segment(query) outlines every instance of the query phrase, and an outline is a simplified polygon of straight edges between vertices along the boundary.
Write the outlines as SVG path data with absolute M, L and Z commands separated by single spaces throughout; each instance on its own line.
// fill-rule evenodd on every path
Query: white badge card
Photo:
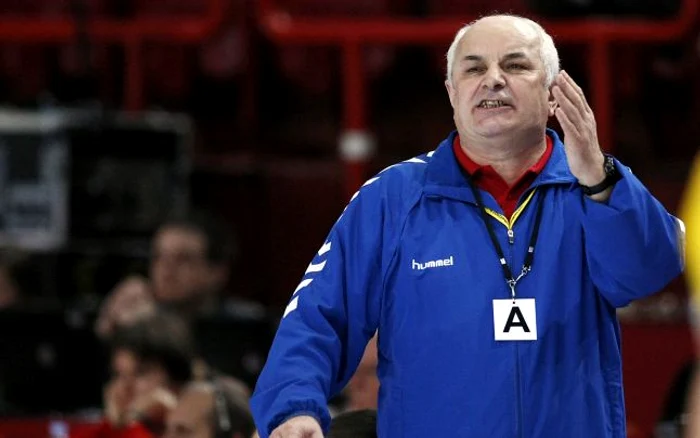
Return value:
M 534 297 L 524 299 L 493 299 L 494 332 L 496 341 L 532 341 L 537 340 L 536 306 Z

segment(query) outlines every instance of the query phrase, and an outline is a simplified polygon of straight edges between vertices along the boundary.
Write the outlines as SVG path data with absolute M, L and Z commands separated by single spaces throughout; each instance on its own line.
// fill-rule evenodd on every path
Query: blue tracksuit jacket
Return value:
M 317 418 L 326 432 L 330 423 L 326 401 L 344 387 L 356 368 L 368 339 L 379 329 L 379 374 L 380 383 L 378 431 L 380 438 L 436 437 L 591 438 L 626 438 L 619 329 L 615 309 L 661 289 L 682 271 L 679 224 L 624 165 L 616 164 L 622 176 L 607 203 L 597 203 L 584 196 L 569 169 L 561 140 L 550 130 L 555 148 L 544 170 L 520 200 L 520 207 L 509 221 L 491 195 L 481 192 L 495 231 L 510 266 L 516 275 L 523 264 L 538 202 L 545 203 L 532 271 L 518 283 L 517 298 L 535 298 L 537 341 L 496 341 L 492 301 L 511 297 L 500 264 L 470 187 L 459 167 L 451 147 L 455 135 L 454 131 L 435 151 L 390 167 L 371 179 L 357 192 L 313 259 L 291 298 L 250 404 L 262 438 L 289 417 L 306 413 Z

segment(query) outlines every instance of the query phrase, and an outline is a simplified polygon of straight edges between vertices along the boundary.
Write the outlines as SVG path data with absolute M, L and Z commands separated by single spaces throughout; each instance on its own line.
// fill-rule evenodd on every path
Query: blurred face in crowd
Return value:
M 113 397 L 113 402 L 117 404 L 120 411 L 124 410 L 131 402 L 135 397 L 135 384 L 139 365 L 137 357 L 132 353 L 126 350 L 118 349 L 113 353 L 111 361 L 111 375 L 110 384 L 114 392 Z
M 375 335 L 369 342 L 359 365 L 354 375 L 348 384 L 347 390 L 348 400 L 349 410 L 372 409 L 376 409 L 378 402 L 379 381 L 377 377 L 378 354 L 377 351 L 377 340 Z
M 182 392 L 179 399 L 177 407 L 171 411 L 167 418 L 165 438 L 214 438 L 214 429 L 213 425 L 214 415 L 214 407 L 213 392 L 203 385 L 191 385 Z
M 118 387 L 122 398 L 124 399 L 124 403 L 128 404 L 135 399 L 151 392 L 157 388 L 169 386 L 169 378 L 163 367 L 157 364 L 140 360 L 133 352 L 123 349 L 118 349 L 113 353 L 112 360 L 112 376 L 111 383 Z
M 153 240 L 150 273 L 154 295 L 157 301 L 163 303 L 179 303 L 184 304 L 197 301 L 215 292 L 222 286 L 225 279 L 225 272 L 223 268 L 209 262 L 207 258 L 207 242 L 205 236 L 197 230 L 178 227 L 166 227 L 158 231 Z
M 117 285 L 100 309 L 100 313 L 96 322 L 96 330 L 99 336 L 105 338 L 112 334 L 117 327 L 124 327 L 133 324 L 139 320 L 146 317 L 155 311 L 155 304 L 148 283 L 143 277 L 133 276 L 127 278 Z
M 546 74 L 540 53 L 541 37 L 531 24 L 512 17 L 488 17 L 476 23 L 466 32 L 456 49 L 451 80 L 445 82 L 454 112 L 454 120 L 460 134 L 468 139 L 485 139 L 505 135 L 511 136 L 529 133 L 541 137 L 549 117 L 553 115 L 554 107 L 546 82 Z

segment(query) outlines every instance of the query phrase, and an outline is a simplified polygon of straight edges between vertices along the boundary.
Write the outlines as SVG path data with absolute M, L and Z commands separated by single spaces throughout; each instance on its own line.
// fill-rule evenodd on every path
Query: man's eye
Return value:
M 524 65 L 523 64 L 513 63 L 514 64 L 510 64 L 506 67 L 511 70 L 524 70 L 528 68 Z
M 474 66 L 475 67 L 470 67 L 466 69 L 466 72 L 469 73 L 477 73 L 481 71 L 482 71 L 482 67 Z

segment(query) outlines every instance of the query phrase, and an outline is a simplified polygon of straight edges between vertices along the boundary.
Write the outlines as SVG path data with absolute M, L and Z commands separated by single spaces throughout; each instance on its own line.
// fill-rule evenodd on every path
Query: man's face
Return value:
M 545 86 L 546 75 L 541 57 L 539 36 L 531 25 L 511 17 L 491 17 L 474 24 L 464 36 L 458 46 L 455 55 L 451 82 L 445 82 L 454 112 L 454 120 L 459 132 L 469 138 L 492 138 L 504 135 L 511 136 L 526 132 L 543 132 L 548 118 L 553 115 L 553 104 L 550 100 L 550 92 Z
M 177 227 L 167 227 L 158 231 L 153 239 L 150 272 L 154 295 L 157 301 L 163 303 L 184 303 L 195 301 L 212 292 L 219 287 L 222 280 L 221 269 L 211 264 L 206 257 L 207 249 L 206 237 L 196 230 Z
M 126 406 L 134 400 L 145 395 L 150 393 L 156 389 L 162 387 L 167 388 L 170 382 L 167 374 L 165 370 L 162 366 L 139 359 L 135 354 L 128 350 L 119 348 L 113 353 L 111 359 L 111 374 L 110 383 L 119 387 L 120 392 L 120 396 Z
M 164 438 L 213 438 L 214 434 L 212 421 L 214 405 L 212 392 L 196 387 L 189 387 L 182 392 L 176 408 L 169 413 L 166 424 L 166 430 Z
M 139 359 L 134 383 L 135 393 L 136 397 L 142 397 L 151 393 L 159 388 L 170 388 L 171 382 L 165 369 L 161 365 L 148 361 L 140 360 Z

